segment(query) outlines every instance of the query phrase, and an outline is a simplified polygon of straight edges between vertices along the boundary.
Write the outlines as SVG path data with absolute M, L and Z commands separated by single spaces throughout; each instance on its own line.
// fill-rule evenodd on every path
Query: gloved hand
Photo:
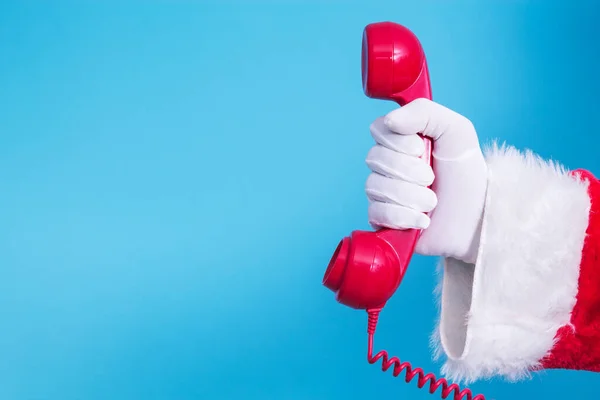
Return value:
M 377 144 L 369 151 L 366 161 L 372 172 L 366 181 L 366 192 L 369 199 L 368 220 L 374 228 L 414 229 L 424 229 L 415 248 L 417 254 L 450 257 L 469 263 L 476 262 L 479 243 L 480 227 L 485 201 L 487 182 L 487 167 L 474 126 L 467 118 L 435 102 L 424 99 L 418 99 L 391 112 L 387 116 L 376 119 L 369 129 Z M 418 133 L 433 139 L 433 170 L 421 157 L 425 150 L 423 142 Z

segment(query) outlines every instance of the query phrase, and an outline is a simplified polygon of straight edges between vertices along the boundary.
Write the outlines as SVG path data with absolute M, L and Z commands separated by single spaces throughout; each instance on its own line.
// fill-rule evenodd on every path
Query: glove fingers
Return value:
M 399 205 L 420 212 L 430 212 L 437 206 L 437 196 L 432 190 L 424 186 L 396 179 L 392 179 L 376 173 L 371 173 L 367 180 L 365 190 L 369 200 Z
M 371 134 L 376 143 L 397 152 L 417 157 L 422 156 L 425 151 L 425 146 L 422 139 L 415 135 L 400 135 L 391 131 L 384 123 L 384 117 L 377 118 L 370 127 Z
M 474 127 L 470 120 L 440 104 L 426 99 L 417 99 L 400 108 L 393 110 L 385 116 L 384 123 L 390 131 L 403 136 L 409 135 L 413 136 L 420 133 L 431 138 L 435 141 L 434 148 L 434 157 L 448 160 L 459 159 L 473 151 L 480 151 L 478 138 Z
M 387 114 L 384 119 L 385 125 L 392 131 L 398 134 L 405 135 L 413 135 L 419 133 L 437 140 L 441 135 L 447 131 L 448 127 L 456 123 L 459 119 L 463 117 L 438 103 L 424 99 L 417 99 L 401 107 L 396 109 Z
M 366 162 L 368 166 L 372 171 L 390 178 L 394 178 L 417 184 L 423 186 L 427 186 L 431 185 L 435 177 L 432 168 L 426 162 L 419 158 L 396 152 L 380 145 L 375 145 L 369 152 L 366 158 Z
M 368 210 L 368 218 L 369 222 L 372 226 L 377 228 L 408 229 L 424 229 L 429 226 L 430 220 L 428 216 L 424 214 L 403 206 L 375 201 L 370 203 Z

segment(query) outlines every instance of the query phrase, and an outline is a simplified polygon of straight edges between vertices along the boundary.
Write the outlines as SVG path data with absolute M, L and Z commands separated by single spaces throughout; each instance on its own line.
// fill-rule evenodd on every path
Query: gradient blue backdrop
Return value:
M 360 41 L 364 24 L 389 19 L 408 25 L 421 38 L 429 59 L 435 99 L 472 118 L 484 142 L 496 138 L 564 162 L 568 167 L 586 167 L 600 174 L 597 131 L 599 45 L 598 6 L 578 1 L 544 2 L 316 1 L 128 2 L 1 2 L 0 16 L 0 400 L 191 399 L 279 399 L 437 398 L 365 363 L 365 315 L 339 305 L 319 281 L 337 240 L 354 229 L 367 227 L 363 185 L 368 172 L 363 159 L 372 144 L 367 128 L 372 120 L 392 109 L 392 104 L 365 98 L 360 87 Z M 440 367 L 431 361 L 428 343 L 436 315 L 433 297 L 435 259 L 416 257 L 401 287 L 383 315 L 376 344 L 435 373 Z M 478 383 L 472 388 L 494 399 L 565 398 L 596 399 L 600 376 L 583 372 L 550 371 L 517 386 L 498 381 Z

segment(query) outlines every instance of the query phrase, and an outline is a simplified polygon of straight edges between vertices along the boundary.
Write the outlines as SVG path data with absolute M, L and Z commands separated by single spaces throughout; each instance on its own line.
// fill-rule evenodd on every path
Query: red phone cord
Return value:
M 374 335 L 379 316 L 380 309 L 368 310 L 368 362 L 372 365 L 382 358 L 382 371 L 386 371 L 393 366 L 393 376 L 397 377 L 404 371 L 406 371 L 405 378 L 405 382 L 408 383 L 418 375 L 417 385 L 420 389 L 429 382 L 429 393 L 434 394 L 438 388 L 442 387 L 441 398 L 446 399 L 454 392 L 454 400 L 485 400 L 484 396 L 480 394 L 474 396 L 470 389 L 466 388 L 462 391 L 456 383 L 450 384 L 443 378 L 439 379 L 432 373 L 425 374 L 421 368 L 413 368 L 409 362 L 401 362 L 399 358 L 395 357 L 390 358 L 386 351 L 381 351 L 373 356 L 373 349 Z

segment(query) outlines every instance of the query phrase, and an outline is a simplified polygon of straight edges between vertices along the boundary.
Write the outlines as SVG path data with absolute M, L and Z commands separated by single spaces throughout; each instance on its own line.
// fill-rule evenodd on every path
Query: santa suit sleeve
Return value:
M 443 272 L 440 284 L 440 318 L 435 337 L 438 353 L 446 358 L 442 372 L 451 379 L 466 382 L 498 376 L 514 381 L 528 376 L 532 371 L 547 368 L 556 368 L 600 371 L 600 183 L 587 171 L 568 171 L 554 163 L 545 161 L 530 153 L 522 153 L 512 148 L 494 147 L 485 154 L 489 172 L 486 200 L 476 264 L 468 264 L 449 258 L 443 259 Z

